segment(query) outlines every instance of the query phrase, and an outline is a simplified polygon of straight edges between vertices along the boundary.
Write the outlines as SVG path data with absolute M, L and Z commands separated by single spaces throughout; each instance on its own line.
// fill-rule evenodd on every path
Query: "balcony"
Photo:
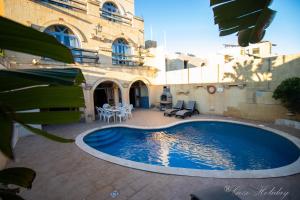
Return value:
M 87 6 L 86 1 L 82 0 L 41 0 L 39 1 L 51 4 L 65 8 L 72 10 L 86 12 L 87 10 Z
M 143 64 L 143 58 L 141 56 L 133 55 L 126 55 L 122 54 L 112 53 L 112 64 L 115 65 L 132 66 L 142 66 Z
M 84 13 L 88 13 L 88 8 L 87 4 L 88 4 L 86 0 L 34 0 L 32 1 L 39 2 L 50 4 L 61 7 L 67 9 L 75 11 L 83 12 Z M 144 20 L 140 18 L 135 16 L 133 18 L 125 16 L 115 12 L 111 12 L 100 8 L 99 10 L 100 10 L 99 16 L 104 19 L 117 23 L 123 24 L 125 25 L 132 26 L 133 22 L 133 20 L 138 21 L 142 21 Z M 94 13 L 93 13 L 94 15 L 96 14 Z
M 104 19 L 114 22 L 123 24 L 131 26 L 132 24 L 132 19 L 128 17 L 118 14 L 119 13 L 110 12 L 106 10 L 100 9 L 100 16 Z
M 73 48 L 71 49 L 74 59 L 74 61 L 78 63 L 85 64 L 83 63 L 92 64 L 97 64 L 99 61 L 99 56 L 97 51 L 93 50 L 84 49 L 78 48 Z
M 75 62 L 77 63 L 84 64 L 99 64 L 99 61 L 100 59 L 97 51 L 93 50 L 77 48 L 70 48 L 71 51 Z M 49 58 L 43 57 L 42 56 L 42 60 L 47 62 L 47 64 L 50 64 L 58 62 L 54 60 Z

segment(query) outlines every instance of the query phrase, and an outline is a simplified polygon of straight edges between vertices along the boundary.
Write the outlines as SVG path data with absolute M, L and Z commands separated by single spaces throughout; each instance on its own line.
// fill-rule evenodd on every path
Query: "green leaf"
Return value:
M 281 102 L 290 112 L 295 113 L 300 113 L 300 78 L 298 77 L 291 77 L 293 78 L 289 78 L 281 82 L 280 84 L 275 90 L 273 94 L 273 98 L 277 100 L 279 99 Z
M 0 16 L 0 48 L 10 50 L 41 56 L 51 58 L 60 61 L 68 63 L 74 63 L 73 57 L 71 52 L 68 48 L 57 41 L 54 37 L 25 26 L 8 19 Z
M 265 8 L 261 13 L 257 20 L 257 21 L 254 28 L 253 29 L 252 33 L 249 39 L 250 43 L 256 43 L 261 41 L 264 36 L 265 32 L 265 30 L 271 23 L 276 13 L 275 11 L 268 8 Z
M 23 127 L 37 135 L 39 135 L 54 141 L 62 143 L 71 143 L 75 141 L 72 139 L 66 139 L 47 132 L 37 128 L 32 127 L 29 125 L 25 124 L 21 122 L 19 122 Z
M 27 73 L 26 74 L 28 78 L 30 75 L 34 75 L 35 78 L 39 77 L 44 81 L 45 81 L 61 85 L 61 84 L 68 85 L 79 85 L 85 81 L 82 73 L 80 69 L 76 68 L 62 68 L 64 69 L 58 68 L 53 68 L 49 69 L 30 69 L 16 70 L 19 72 Z
M 56 86 L 52 87 L 37 87 L 20 90 L 9 92 L 4 92 L 0 93 L 0 101 L 7 106 L 12 108 L 16 111 L 29 110 L 33 109 L 46 108 L 75 108 L 84 106 L 84 100 L 82 88 L 77 86 Z
M 11 159 L 13 159 L 14 156 L 13 155 L 12 140 L 13 136 L 13 122 L 11 117 L 8 113 L 8 112 L 3 105 L 0 104 L 0 151 L 6 156 Z
M 261 13 L 262 12 L 257 12 L 244 16 L 238 18 L 234 18 L 234 20 L 223 20 L 218 23 L 219 27 L 220 31 L 221 31 L 234 28 L 236 27 L 240 27 L 247 28 L 252 26 L 256 24 L 257 19 Z
M 244 30 L 243 30 L 239 32 L 238 43 L 240 46 L 245 47 L 249 45 L 249 39 L 252 33 L 252 30 L 254 29 L 246 29 Z
M 10 168 L 4 169 L 0 171 L 0 182 L 4 184 L 11 184 L 19 186 L 30 189 L 32 187 L 32 183 L 36 175 L 35 171 L 32 170 L 32 169 L 20 167 L 15 167 L 17 168 Z
M 70 86 L 74 85 L 78 85 L 78 86 L 84 82 L 84 78 L 82 73 L 80 69 L 72 68 L 66 69 L 36 69 L 14 70 L 0 70 L 0 92 L 11 90 L 37 85 L 70 85 Z
M 253 0 L 249 1 L 241 0 L 234 0 L 236 1 L 232 1 L 221 4 L 214 7 L 213 6 L 213 10 L 215 18 L 215 22 L 219 24 L 219 22 L 224 21 L 235 20 L 240 17 L 248 15 L 252 13 L 257 12 L 261 10 L 270 4 L 270 0 Z
M 269 26 L 272 21 L 274 17 L 276 12 L 268 8 L 272 1 L 273 0 L 253 0 L 249 1 L 245 0 L 236 0 L 232 1 L 226 0 L 211 0 L 209 5 L 213 6 L 214 18 L 215 24 L 218 24 L 220 33 L 220 37 L 238 32 L 239 41 L 239 45 L 243 46 L 247 46 L 251 43 L 256 43 L 260 42 L 263 38 L 265 34 L 265 29 Z
M 21 113 L 16 113 L 16 118 L 20 121 L 21 121 L 26 124 L 44 124 L 42 125 L 49 124 L 62 124 L 75 122 L 80 120 L 81 114 L 81 112 L 77 111 L 51 111 L 49 112 L 43 111 L 41 112 L 33 112 L 27 113 L 29 112 Z

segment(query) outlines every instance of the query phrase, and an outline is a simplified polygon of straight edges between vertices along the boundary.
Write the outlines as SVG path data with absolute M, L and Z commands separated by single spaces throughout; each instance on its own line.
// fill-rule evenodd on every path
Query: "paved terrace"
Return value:
M 36 170 L 37 176 L 32 189 L 21 193 L 23 197 L 29 200 L 100 200 L 113 199 L 110 195 L 111 192 L 116 190 L 120 194 L 114 199 L 121 200 L 127 199 L 132 200 L 145 200 L 149 199 L 158 200 L 188 200 L 191 193 L 199 193 L 208 189 L 230 187 L 238 187 L 236 191 L 241 199 L 259 199 L 263 200 L 290 199 L 300 199 L 300 192 L 299 188 L 300 174 L 286 177 L 262 179 L 224 179 L 193 177 L 169 175 L 160 174 L 136 170 L 121 166 L 98 159 L 88 154 L 80 149 L 74 144 L 62 144 L 53 142 L 37 136 L 29 136 L 20 140 L 17 145 L 15 150 L 16 156 L 16 162 L 7 164 L 9 167 L 18 166 L 24 166 L 32 168 Z M 163 117 L 162 113 L 155 110 L 138 110 L 134 112 L 134 118 L 125 123 L 143 126 L 158 126 L 181 120 L 173 118 Z M 56 134 L 70 138 L 74 138 L 84 131 L 107 124 L 98 121 L 89 124 L 83 123 L 78 123 L 69 125 L 53 126 L 49 126 L 44 129 Z M 300 137 L 299 131 L 289 128 L 276 126 L 271 124 L 264 125 L 281 130 Z M 229 119 L 222 117 L 200 115 L 192 118 L 217 119 Z M 279 191 L 288 192 L 287 196 L 280 195 L 280 193 L 271 195 L 270 192 L 274 186 L 274 192 Z M 246 121 L 247 122 L 263 124 L 258 122 Z M 269 187 L 265 190 L 264 191 L 264 187 Z

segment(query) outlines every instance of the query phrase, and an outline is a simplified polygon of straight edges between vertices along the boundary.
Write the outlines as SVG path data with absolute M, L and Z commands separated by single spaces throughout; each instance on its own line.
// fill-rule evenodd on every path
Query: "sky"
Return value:
M 237 38 L 234 34 L 227 36 L 219 37 L 218 26 L 213 23 L 213 12 L 209 5 L 209 0 L 135 0 L 135 15 L 142 17 L 145 22 L 145 40 L 152 39 L 158 41 L 158 45 L 165 45 L 168 52 L 179 52 L 195 54 L 199 56 L 216 54 L 222 48 L 222 44 L 237 44 Z M 300 17 L 300 0 L 274 0 L 270 8 L 277 11 L 276 15 L 272 23 L 268 29 L 263 40 L 267 40 L 277 45 L 273 50 L 276 54 L 289 54 L 300 53 L 300 27 L 299 23 Z

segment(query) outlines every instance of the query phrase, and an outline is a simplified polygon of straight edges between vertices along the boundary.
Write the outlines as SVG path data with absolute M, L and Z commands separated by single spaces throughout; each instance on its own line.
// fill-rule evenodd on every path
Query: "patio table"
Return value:
M 116 115 L 119 111 L 120 113 L 120 109 L 115 107 L 110 107 L 112 108 L 108 108 L 104 109 L 106 110 L 113 113 L 114 117 L 114 122 L 116 122 Z

